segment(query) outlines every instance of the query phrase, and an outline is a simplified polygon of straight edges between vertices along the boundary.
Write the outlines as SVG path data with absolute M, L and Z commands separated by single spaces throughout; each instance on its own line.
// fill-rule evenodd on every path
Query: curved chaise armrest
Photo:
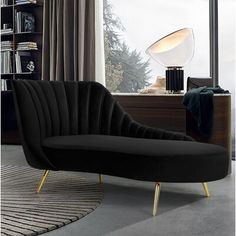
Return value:
M 193 138 L 185 134 L 180 132 L 170 131 L 164 129 L 156 128 L 140 124 L 140 123 L 134 121 L 131 123 L 130 132 L 130 136 L 132 136 L 138 138 L 158 139 L 167 140 L 176 140 L 191 141 L 195 141 Z

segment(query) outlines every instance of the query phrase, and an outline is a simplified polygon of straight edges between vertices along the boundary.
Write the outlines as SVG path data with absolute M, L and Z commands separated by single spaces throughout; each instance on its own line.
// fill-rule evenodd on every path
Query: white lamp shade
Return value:
M 164 37 L 157 41 L 149 47 L 146 51 L 146 53 L 152 57 L 155 60 L 162 65 L 166 67 L 182 67 L 186 65 L 192 58 L 194 53 L 194 39 L 193 30 L 190 28 L 185 28 L 174 32 Z

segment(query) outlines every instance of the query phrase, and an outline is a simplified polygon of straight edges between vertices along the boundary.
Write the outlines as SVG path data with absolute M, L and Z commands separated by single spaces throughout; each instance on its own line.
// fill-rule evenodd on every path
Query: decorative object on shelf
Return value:
M 6 23 L 3 24 L 3 29 L 5 29 L 10 28 L 8 26 L 10 25 Z
M 193 30 L 190 28 L 183 28 L 172 33 L 160 39 L 151 45 L 145 52 L 152 57 L 156 61 L 167 68 L 166 71 L 166 89 L 173 93 L 178 93 L 184 89 L 184 72 L 182 68 L 192 59 L 194 52 L 194 39 Z
M 30 72 L 32 73 L 34 71 L 35 67 L 34 61 L 32 59 L 31 53 L 28 51 L 17 51 L 15 55 L 16 67 L 16 71 L 17 73 Z
M 16 24 L 16 31 L 17 33 L 24 32 L 35 32 L 35 16 L 34 18 L 33 14 L 26 12 L 19 11 L 17 12 L 16 13 L 16 20 L 15 18 Z
M 156 80 L 153 84 L 148 87 L 145 88 L 139 91 L 140 94 L 163 94 L 167 93 L 166 88 L 165 90 L 166 78 L 161 76 L 157 76 Z
M 29 62 L 26 68 L 32 73 L 33 72 L 35 68 L 34 63 L 33 61 L 29 61 Z

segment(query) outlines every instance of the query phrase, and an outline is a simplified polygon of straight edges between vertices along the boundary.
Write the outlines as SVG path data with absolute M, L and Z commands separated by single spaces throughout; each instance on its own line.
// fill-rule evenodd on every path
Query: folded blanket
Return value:
M 223 89 L 219 86 L 214 87 L 208 87 L 204 86 L 204 87 L 195 88 L 190 90 L 184 95 L 183 99 L 183 103 L 186 107 L 193 115 L 197 122 L 199 131 L 203 136 L 210 138 L 211 134 L 212 134 L 213 120 L 213 113 L 214 109 L 213 100 L 213 94 L 229 93 L 229 91 Z

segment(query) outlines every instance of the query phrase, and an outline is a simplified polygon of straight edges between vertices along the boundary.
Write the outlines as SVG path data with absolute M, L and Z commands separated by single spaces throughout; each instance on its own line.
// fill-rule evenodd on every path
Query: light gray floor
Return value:
M 46 236 L 98 236 L 102 235 L 111 236 L 123 236 L 127 235 L 144 236 L 150 235 L 165 236 L 231 236 L 235 235 L 235 227 L 234 223 L 235 217 L 235 195 L 234 191 L 235 187 L 234 166 L 235 162 L 232 162 L 233 166 L 233 174 L 224 179 L 219 181 L 209 183 L 211 198 L 205 198 L 203 192 L 201 184 L 170 184 L 164 183 L 162 187 L 160 199 L 158 215 L 153 218 L 151 214 L 152 208 L 154 184 L 148 182 L 134 181 L 128 179 L 104 176 L 104 186 L 105 196 L 103 202 L 96 210 L 80 220 L 59 229 L 43 234 Z M 21 146 L 2 145 L 2 155 L 1 160 L 2 164 L 19 165 L 27 165 Z M 85 176 L 89 179 L 97 179 L 97 175 L 84 173 L 77 174 Z

